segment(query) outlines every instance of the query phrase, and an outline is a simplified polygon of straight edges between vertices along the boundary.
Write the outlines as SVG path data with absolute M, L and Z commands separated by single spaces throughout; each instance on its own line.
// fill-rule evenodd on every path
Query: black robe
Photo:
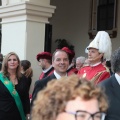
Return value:
M 0 80 L 0 120 L 22 120 L 20 114 L 16 105 L 15 102 L 14 98 L 13 98 L 8 90 Z M 18 84 L 15 87 L 15 88 L 17 91 L 19 95 L 22 102 L 23 107 L 25 115 L 26 114 L 30 113 L 30 107 L 29 92 L 29 88 L 28 81 L 29 83 L 28 78 L 27 80 L 25 76 L 23 76 L 19 79 L 21 80 L 18 80 Z

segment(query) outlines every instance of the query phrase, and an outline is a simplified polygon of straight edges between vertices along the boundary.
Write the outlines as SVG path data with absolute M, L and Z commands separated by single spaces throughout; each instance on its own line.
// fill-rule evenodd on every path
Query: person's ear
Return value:
M 99 58 L 102 58 L 104 55 L 104 53 L 100 53 Z

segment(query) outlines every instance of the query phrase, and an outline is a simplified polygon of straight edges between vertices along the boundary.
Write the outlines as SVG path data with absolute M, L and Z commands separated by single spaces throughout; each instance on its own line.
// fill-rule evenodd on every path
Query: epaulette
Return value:
M 109 68 L 107 66 L 103 65 L 103 67 L 107 70 L 105 71 L 110 72 Z

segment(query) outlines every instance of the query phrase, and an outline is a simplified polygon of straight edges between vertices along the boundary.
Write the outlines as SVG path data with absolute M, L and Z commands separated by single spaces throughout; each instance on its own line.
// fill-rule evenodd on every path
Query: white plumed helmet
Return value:
M 104 53 L 104 54 L 103 58 L 107 60 L 110 60 L 111 55 L 112 51 L 112 47 L 111 40 L 108 33 L 104 31 L 99 31 L 93 40 L 89 45 L 87 48 L 87 49 L 91 48 L 95 48 L 99 50 L 99 53 Z

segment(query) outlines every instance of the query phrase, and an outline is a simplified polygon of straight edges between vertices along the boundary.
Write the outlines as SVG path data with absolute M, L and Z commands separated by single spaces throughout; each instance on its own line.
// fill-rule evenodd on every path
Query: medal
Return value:
M 9 84 L 9 81 L 5 80 L 4 83 L 5 84 L 7 84 L 5 85 Z

